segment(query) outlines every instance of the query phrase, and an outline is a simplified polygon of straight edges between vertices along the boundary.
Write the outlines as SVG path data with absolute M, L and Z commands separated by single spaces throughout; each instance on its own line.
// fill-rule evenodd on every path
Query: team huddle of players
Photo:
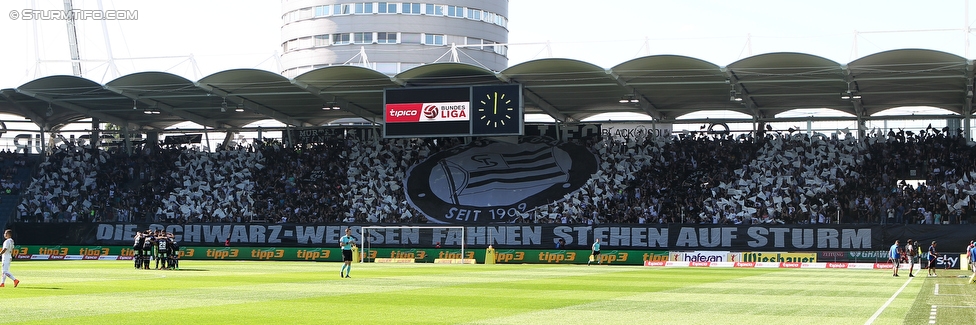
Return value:
M 133 250 L 135 251 L 134 260 L 134 265 L 136 269 L 150 269 L 151 260 L 156 260 L 155 269 L 179 269 L 179 247 L 174 238 L 174 234 L 165 232 L 161 230 L 146 230 L 142 232 L 137 232 L 134 238 Z

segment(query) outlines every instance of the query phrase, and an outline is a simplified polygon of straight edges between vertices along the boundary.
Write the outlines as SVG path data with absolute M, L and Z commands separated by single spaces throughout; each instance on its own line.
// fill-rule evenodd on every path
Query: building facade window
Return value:
M 367 3 L 356 3 L 355 6 L 355 13 L 358 14 L 369 14 L 373 13 L 373 5 L 372 1 Z
M 349 33 L 338 33 L 336 34 L 332 34 L 333 45 L 343 45 L 350 44 L 351 42 Z
M 494 48 L 494 52 L 498 54 L 503 56 L 507 56 L 507 46 L 505 45 L 495 45 Z
M 402 3 L 402 13 L 405 14 L 421 14 L 421 4 L 419 3 Z
M 378 13 L 385 14 L 396 14 L 398 11 L 398 3 L 386 2 L 379 2 L 378 5 Z
M 282 19 L 285 24 L 308 19 L 323 17 L 362 14 L 393 14 L 400 13 L 404 14 L 440 16 L 477 20 L 507 28 L 507 19 L 500 15 L 487 11 L 459 6 L 427 3 L 421 3 L 371 2 L 360 2 L 358 3 L 351 3 L 317 6 L 298 9 L 282 15 Z
M 464 9 L 463 7 L 447 5 L 447 16 L 452 17 L 463 18 L 464 16 Z
M 328 16 L 332 13 L 330 12 L 331 6 L 326 5 L 324 6 L 318 6 L 314 7 L 314 17 L 323 17 Z
M 507 47 L 492 41 L 456 35 L 383 32 L 354 32 L 350 33 L 323 34 L 298 38 L 289 40 L 281 44 L 283 53 L 303 49 L 336 45 L 361 44 L 414 44 L 443 46 L 452 43 L 468 45 L 467 48 L 495 52 L 506 56 Z
M 507 47 L 492 41 L 456 35 L 383 32 L 355 32 L 351 33 L 324 34 L 298 38 L 289 40 L 281 44 L 282 52 L 288 52 L 297 50 L 336 45 L 361 44 L 413 44 L 443 46 L 449 43 L 465 44 L 470 49 L 489 51 L 502 55 L 507 55 Z
M 299 12 L 299 11 L 295 10 L 297 11 L 292 11 L 286 14 L 285 14 L 283 19 L 285 24 L 290 23 L 299 20 L 298 16 Z
M 368 44 L 372 43 L 373 39 L 373 33 L 371 32 L 356 32 L 358 33 L 353 33 L 353 43 L 356 44 Z
M 350 4 L 336 4 L 334 5 L 333 6 L 333 15 L 347 15 L 351 14 L 351 8 Z
M 468 19 L 477 20 L 481 20 L 481 12 L 480 10 L 468 8 L 467 13 L 467 17 Z
M 426 4 L 425 13 L 427 15 L 443 16 L 444 14 L 444 5 Z
M 377 43 L 384 44 L 396 44 L 398 39 L 397 34 L 396 32 L 378 32 L 377 35 Z
M 445 35 L 439 34 L 425 34 L 425 40 L 424 44 L 429 45 L 445 45 Z
M 314 36 L 314 46 L 316 47 L 329 46 L 330 44 L 330 36 L 326 34 L 327 35 L 318 35 Z

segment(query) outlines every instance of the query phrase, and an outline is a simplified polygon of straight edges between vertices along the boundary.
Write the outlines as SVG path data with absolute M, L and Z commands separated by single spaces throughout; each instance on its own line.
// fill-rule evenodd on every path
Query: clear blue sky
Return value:
M 972 17 L 965 17 L 966 0 L 930 1 L 749 1 L 624 1 L 511 0 L 509 6 L 510 43 L 523 44 L 510 46 L 510 64 L 552 56 L 583 60 L 607 68 L 639 56 L 661 54 L 688 55 L 723 66 L 751 55 L 773 52 L 804 52 L 845 63 L 865 55 L 898 48 L 927 48 L 965 56 L 967 35 L 962 31 L 976 21 L 975 8 L 969 8 Z M 218 71 L 235 68 L 257 68 L 275 70 L 274 53 L 280 49 L 280 0 L 248 1 L 212 0 L 129 1 L 103 0 L 104 9 L 138 10 L 138 21 L 106 21 L 113 57 L 121 58 L 170 57 L 161 59 L 116 60 L 121 75 L 148 70 L 167 71 L 195 80 Z M 70 64 L 53 62 L 36 65 L 37 60 L 65 60 L 69 58 L 64 21 L 36 21 L 38 32 L 35 52 L 34 21 L 8 17 L 0 18 L 4 45 L 0 55 L 0 88 L 14 88 L 39 76 L 71 73 Z M 108 57 L 100 21 L 81 21 L 78 31 L 83 59 L 103 60 Z M 109 82 L 102 62 L 85 62 L 86 77 L 99 82 Z M 7 13 L 31 8 L 31 1 L 0 0 L 0 12 Z M 38 9 L 62 9 L 63 0 L 35 0 Z M 97 0 L 75 0 L 76 9 L 97 9 Z M 195 71 L 188 58 L 192 54 L 200 72 Z

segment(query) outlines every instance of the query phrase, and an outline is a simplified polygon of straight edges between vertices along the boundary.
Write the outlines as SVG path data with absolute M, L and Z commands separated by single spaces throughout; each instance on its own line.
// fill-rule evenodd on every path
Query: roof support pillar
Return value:
M 233 137 L 236 132 L 231 130 L 228 130 L 225 135 L 225 137 L 221 144 L 220 148 L 225 149 L 227 149 L 230 143 L 233 139 Z
M 967 60 L 966 74 L 967 86 L 964 105 L 963 106 L 963 134 L 966 140 L 972 139 L 972 130 L 971 132 L 972 125 L 973 111 L 974 89 L 974 76 L 976 76 L 976 65 L 973 60 Z
M 963 121 L 963 134 L 965 137 L 965 139 L 971 139 L 972 134 L 971 129 L 972 126 L 971 123 L 973 116 L 972 112 L 973 108 L 972 107 L 972 103 L 968 101 L 964 108 Z M 971 97 L 969 100 L 971 101 Z
M 131 134 L 129 129 L 126 125 L 122 127 L 122 132 L 124 147 L 125 152 L 130 156 L 132 155 L 132 151 Z
M 96 166 L 99 165 L 99 156 L 98 149 L 100 142 L 100 126 L 101 122 L 100 119 L 93 117 L 91 120 L 91 139 L 90 143 L 91 147 L 91 155 L 92 159 L 91 164 Z

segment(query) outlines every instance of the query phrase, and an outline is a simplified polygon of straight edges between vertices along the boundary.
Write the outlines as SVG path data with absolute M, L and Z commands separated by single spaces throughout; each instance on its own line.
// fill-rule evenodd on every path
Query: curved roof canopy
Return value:
M 680 116 L 697 111 L 735 111 L 749 115 L 752 121 L 772 121 L 777 114 L 798 108 L 829 108 L 864 118 L 890 108 L 905 106 L 934 106 L 965 116 L 972 116 L 974 62 L 952 54 L 924 49 L 902 49 L 874 54 L 846 64 L 803 53 L 769 53 L 746 58 L 723 67 L 690 56 L 660 55 L 637 58 L 606 69 L 582 61 L 567 59 L 542 59 L 525 62 L 497 72 L 462 63 L 437 63 L 420 66 L 390 77 L 373 70 L 354 66 L 331 66 L 307 72 L 292 79 L 268 71 L 249 69 L 224 70 L 194 82 L 166 72 L 141 72 L 120 77 L 103 85 L 77 76 L 53 76 L 41 78 L 12 89 L 0 89 L 0 112 L 28 117 L 45 130 L 56 130 L 68 122 L 90 117 L 136 130 L 160 130 L 188 120 L 215 129 L 234 130 L 258 120 L 274 119 L 286 125 L 300 127 L 316 126 L 347 118 L 361 118 L 372 123 L 383 123 L 383 89 L 401 87 L 433 87 L 517 83 L 524 86 L 525 112 L 546 114 L 561 122 L 572 123 L 597 114 L 627 112 L 645 114 L 662 123 L 672 123 Z

